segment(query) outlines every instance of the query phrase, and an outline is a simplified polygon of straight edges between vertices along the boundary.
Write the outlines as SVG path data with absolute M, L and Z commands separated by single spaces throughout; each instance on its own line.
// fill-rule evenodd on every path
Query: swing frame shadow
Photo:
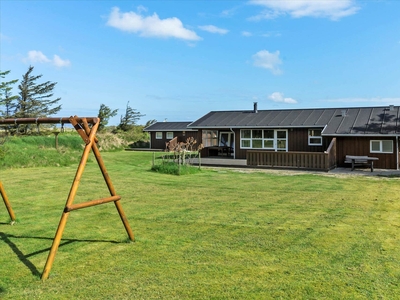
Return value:
M 85 144 L 81 159 L 76 172 L 74 180 L 70 189 L 69 194 L 58 225 L 41 277 L 43 281 L 48 278 L 55 258 L 56 253 L 60 245 L 61 240 L 70 212 L 74 210 L 81 209 L 110 202 L 114 202 L 116 208 L 130 240 L 135 241 L 134 235 L 120 202 L 121 198 L 116 192 L 105 166 L 99 150 L 97 146 L 97 140 L 96 135 L 100 122 L 100 118 L 94 117 L 88 117 L 80 118 L 76 116 L 72 116 L 68 118 L 32 118 L 6 119 L 0 120 L 0 125 L 7 124 L 12 124 L 16 125 L 21 124 L 55 124 L 59 123 L 63 124 L 70 123 L 82 138 Z M 82 175 L 91 151 L 92 151 L 99 166 L 106 184 L 110 193 L 110 196 L 77 204 L 73 204 Z M 15 222 L 16 218 L 4 188 L 0 180 L 0 192 L 9 214 L 12 222 Z M 38 274 L 30 268 L 33 266 L 28 266 L 34 275 Z

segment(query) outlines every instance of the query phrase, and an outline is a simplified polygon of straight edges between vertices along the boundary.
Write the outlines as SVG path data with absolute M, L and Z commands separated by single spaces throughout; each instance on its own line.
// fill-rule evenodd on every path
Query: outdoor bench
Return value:
M 351 163 L 352 164 L 351 171 L 353 171 L 356 165 L 357 166 L 368 166 L 371 168 L 371 172 L 373 172 L 373 162 L 379 159 L 375 157 L 362 156 L 358 156 L 346 155 L 345 161 L 343 162 L 347 163 Z

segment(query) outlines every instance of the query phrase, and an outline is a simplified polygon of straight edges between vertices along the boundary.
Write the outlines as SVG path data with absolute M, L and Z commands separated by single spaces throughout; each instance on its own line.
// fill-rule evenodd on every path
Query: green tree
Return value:
M 139 119 L 145 115 L 142 114 L 129 106 L 129 101 L 126 106 L 125 115 L 121 116 L 120 123 L 117 127 L 117 129 L 124 131 L 128 131 L 134 128 L 134 127 Z
M 12 96 L 12 85 L 16 84 L 19 80 L 17 79 L 6 82 L 2 80 L 0 84 L 0 108 L 4 108 L 0 110 L 0 117 L 5 118 L 9 118 L 13 117 L 14 111 L 15 113 L 16 103 L 18 96 L 16 95 Z M 3 80 L 3 78 L 10 73 L 9 69 L 8 71 L 0 72 L 0 76 Z
M 151 119 L 153 120 L 148 120 L 144 126 L 144 128 L 148 127 L 153 124 L 157 122 L 157 120 L 155 119 Z
M 100 119 L 99 131 L 103 130 L 108 124 L 110 118 L 116 116 L 118 112 L 118 109 L 112 110 L 107 106 L 105 104 L 101 104 L 100 107 L 98 114 L 98 116 Z
M 34 68 L 33 66 L 30 66 L 27 72 L 23 75 L 22 80 L 18 86 L 19 94 L 17 109 L 15 115 L 18 118 L 47 117 L 55 114 L 61 110 L 61 105 L 58 104 L 61 98 L 50 99 L 54 96 L 53 91 L 57 83 L 48 81 L 41 83 L 37 83 L 35 82 L 43 76 L 41 75 L 33 75 L 31 74 Z

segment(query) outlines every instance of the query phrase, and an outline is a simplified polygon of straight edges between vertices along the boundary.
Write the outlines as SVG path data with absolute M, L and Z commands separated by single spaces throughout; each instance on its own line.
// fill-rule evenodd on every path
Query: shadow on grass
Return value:
M 15 243 L 10 240 L 10 238 L 21 239 L 34 239 L 53 240 L 53 238 L 44 237 L 24 236 L 9 235 L 2 232 L 0 232 L 0 239 L 4 241 L 11 249 L 17 256 L 20 261 L 31 271 L 34 276 L 40 277 L 41 274 L 36 267 L 28 258 L 35 255 L 50 251 L 51 247 L 36 251 L 28 254 L 24 254 L 18 247 Z M 79 242 L 108 243 L 113 243 L 117 244 L 122 242 L 115 241 L 109 240 L 93 240 L 71 239 L 65 239 L 60 243 L 59 248 L 75 242 Z M 0 294 L 2 291 L 0 287 Z

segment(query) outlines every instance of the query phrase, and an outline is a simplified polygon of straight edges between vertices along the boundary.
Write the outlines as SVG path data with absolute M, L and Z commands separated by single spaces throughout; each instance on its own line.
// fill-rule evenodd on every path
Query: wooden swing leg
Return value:
M 16 218 L 11 206 L 10 202 L 9 201 L 3 186 L 2 182 L 0 180 L 0 193 L 2 197 L 9 215 L 12 222 L 13 223 L 15 222 Z
M 92 143 L 92 149 L 95 157 L 102 173 L 104 179 L 110 192 L 111 196 L 117 196 L 117 194 L 109 175 L 107 171 L 99 150 L 96 143 Z M 118 199 L 117 201 L 114 201 L 114 203 L 128 235 L 130 240 L 133 241 L 135 240 L 133 232 L 130 226 L 122 207 L 122 206 Z M 90 134 L 90 129 L 87 123 L 85 122 L 83 123 L 86 134 Z
M 46 280 L 48 277 L 53 264 L 56 253 L 58 249 L 67 220 L 70 212 L 64 210 L 62 215 L 50 250 L 41 278 L 42 280 Z M 70 191 L 65 207 L 71 206 L 74 200 L 84 169 L 86 165 L 91 148 L 94 141 L 94 135 L 96 131 L 93 130 L 86 145 L 79 165 L 72 185 Z M 99 124 L 96 124 L 96 130 Z

